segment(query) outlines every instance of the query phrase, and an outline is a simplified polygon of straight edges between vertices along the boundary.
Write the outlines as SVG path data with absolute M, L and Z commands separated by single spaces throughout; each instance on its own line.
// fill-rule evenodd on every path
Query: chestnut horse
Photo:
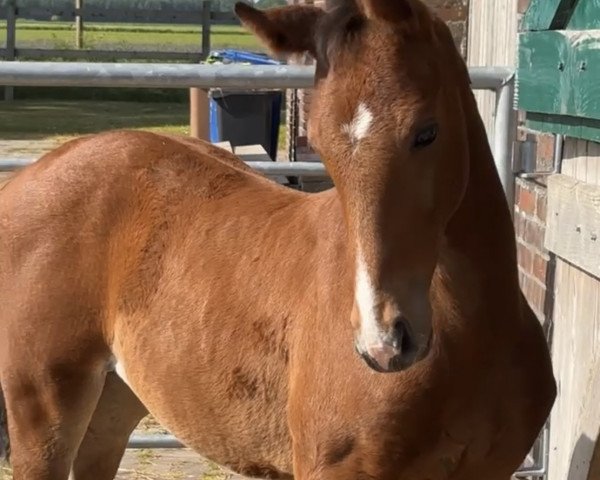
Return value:
M 129 437 L 138 422 L 148 411 L 190 448 L 226 467 L 249 476 L 305 479 L 507 480 L 523 461 L 547 417 L 555 399 L 555 383 L 543 331 L 519 289 L 512 221 L 469 82 L 468 72 L 446 25 L 418 0 L 339 0 L 325 10 L 312 6 L 292 6 L 260 11 L 240 3 L 235 8 L 243 23 L 280 56 L 308 52 L 317 59 L 317 74 L 309 121 L 311 141 L 323 158 L 336 188 L 313 194 L 287 189 L 250 170 L 236 157 L 206 142 L 158 134 L 122 131 L 95 135 L 66 143 L 16 175 L 0 193 L 0 382 L 4 392 L 14 480 L 113 479 Z

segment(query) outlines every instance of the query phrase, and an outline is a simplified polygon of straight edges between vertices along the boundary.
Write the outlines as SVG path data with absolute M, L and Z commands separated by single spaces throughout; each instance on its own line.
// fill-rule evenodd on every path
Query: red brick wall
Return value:
M 544 240 L 546 225 L 547 199 L 547 192 L 543 176 L 532 179 L 517 178 L 515 194 L 514 219 L 517 242 L 517 248 L 519 268 L 519 276 L 522 288 L 529 303 L 542 323 L 551 316 L 551 309 L 553 301 L 553 276 L 554 264 L 548 252 L 544 247 Z M 521 127 L 519 134 L 521 141 L 526 138 L 536 143 L 536 171 L 540 172 L 552 169 L 555 141 L 554 136 L 528 131 Z

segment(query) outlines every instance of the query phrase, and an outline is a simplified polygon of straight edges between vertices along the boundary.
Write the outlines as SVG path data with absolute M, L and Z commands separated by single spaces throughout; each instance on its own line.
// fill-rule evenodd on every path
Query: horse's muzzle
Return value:
M 356 344 L 356 350 L 368 366 L 374 370 L 381 373 L 389 373 L 398 372 L 406 369 L 421 359 L 424 353 L 424 348 L 416 342 L 405 319 L 399 318 L 394 324 L 392 331 L 385 337 L 379 345 L 373 345 L 362 348 L 359 344 Z

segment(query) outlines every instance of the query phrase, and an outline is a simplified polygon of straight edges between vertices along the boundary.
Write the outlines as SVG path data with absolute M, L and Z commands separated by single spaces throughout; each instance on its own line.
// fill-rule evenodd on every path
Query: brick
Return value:
M 546 223 L 547 213 L 547 195 L 545 190 L 540 190 L 537 195 L 536 212 L 536 216 L 542 223 Z
M 518 265 L 527 273 L 533 273 L 534 269 L 534 254 L 532 250 L 526 245 L 518 241 L 517 246 L 517 253 Z
M 525 230 L 523 238 L 526 244 L 535 247 L 541 251 L 545 251 L 544 247 L 545 227 L 531 220 L 526 219 L 525 224 Z
M 544 256 L 538 253 L 533 255 L 533 265 L 532 272 L 534 277 L 545 285 L 547 281 L 547 271 L 548 259 Z
M 536 205 L 536 196 L 535 191 L 527 187 L 522 184 L 519 190 L 519 195 L 517 199 L 519 209 L 529 215 L 535 215 Z
M 524 240 L 525 232 L 526 219 L 525 218 L 521 213 L 516 213 L 514 217 L 515 229 L 516 236 Z
M 546 291 L 545 287 L 532 277 L 525 274 L 522 288 L 523 292 L 531 307 L 539 313 L 543 313 L 545 310 L 545 305 Z

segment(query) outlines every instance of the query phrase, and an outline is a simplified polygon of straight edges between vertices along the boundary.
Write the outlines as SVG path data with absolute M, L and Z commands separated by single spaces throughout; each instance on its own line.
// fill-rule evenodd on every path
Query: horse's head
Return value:
M 461 201 L 468 179 L 468 156 L 461 92 L 469 88 L 467 70 L 456 49 L 447 26 L 417 0 L 338 0 L 325 11 L 313 6 L 291 6 L 259 11 L 245 4 L 237 4 L 236 11 L 241 20 L 277 54 L 310 52 L 317 60 L 317 80 L 310 107 L 309 128 L 310 141 L 321 155 L 341 197 L 355 255 L 355 304 L 351 320 L 355 330 L 356 348 L 371 367 L 380 371 L 397 371 L 412 365 L 428 353 L 432 331 L 432 314 L 429 291 L 446 225 Z

